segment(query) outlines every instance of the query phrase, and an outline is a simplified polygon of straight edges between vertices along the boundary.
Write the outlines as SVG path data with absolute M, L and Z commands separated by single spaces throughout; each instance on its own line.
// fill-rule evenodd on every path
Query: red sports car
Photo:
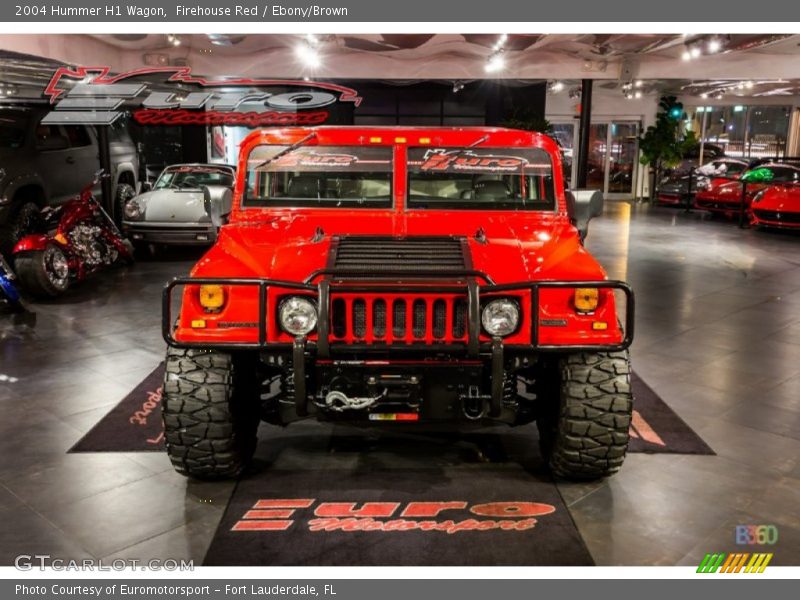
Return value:
M 726 178 L 712 178 L 696 193 L 695 204 L 696 208 L 731 215 L 738 213 L 740 205 L 742 189 L 740 181 Z M 800 168 L 784 163 L 767 163 L 754 166 L 742 176 L 746 177 L 749 172 L 756 169 L 769 169 L 772 173 L 772 178 L 767 182 L 751 182 L 747 184 L 745 203 L 745 208 L 749 210 L 753 200 L 756 195 L 770 186 L 776 184 L 800 181 Z
M 800 183 L 776 185 L 769 187 L 757 194 L 753 200 L 751 214 L 751 224 L 762 227 L 796 229 L 800 229 Z
M 677 169 L 667 176 L 663 178 L 658 190 L 658 203 L 663 205 L 682 206 L 687 203 L 687 198 L 690 194 L 689 183 L 690 175 L 694 178 L 691 185 L 691 197 L 693 198 L 697 191 L 706 188 L 711 180 L 718 177 L 725 177 L 727 181 L 731 179 L 738 179 L 748 166 L 748 162 L 740 159 L 723 157 L 714 160 L 698 168 L 681 169 Z M 690 174 L 693 169 L 695 174 Z

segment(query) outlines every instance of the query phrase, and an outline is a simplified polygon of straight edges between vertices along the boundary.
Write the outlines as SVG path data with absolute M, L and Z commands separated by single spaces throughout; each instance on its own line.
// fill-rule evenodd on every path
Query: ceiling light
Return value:
M 307 34 L 306 37 L 306 41 L 311 45 L 317 45 L 319 42 L 319 40 L 315 34 Z
M 551 90 L 553 93 L 557 93 L 561 92 L 564 88 L 564 84 L 560 81 L 556 81 L 552 83 Z
M 635 87 L 640 88 L 638 87 L 642 87 L 643 83 L 641 80 L 637 80 L 635 83 Z
M 295 50 L 298 58 L 305 66 L 314 68 L 319 66 L 321 64 L 321 60 L 319 54 L 316 49 L 307 43 L 302 43 L 297 46 Z
M 704 92 L 705 93 L 701 93 L 700 96 L 703 100 L 704 99 L 708 98 L 708 94 Z
M 723 94 L 722 93 L 718 93 L 716 97 L 716 99 L 721 100 L 723 98 Z
M 719 39 L 713 38 L 708 43 L 707 49 L 709 53 L 715 53 L 719 52 L 721 48 L 721 43 Z
M 505 60 L 501 52 L 497 52 L 489 56 L 488 60 L 485 66 L 485 72 L 492 73 L 501 71 L 506 68 Z
M 455 81 L 453 84 L 453 88 L 452 89 L 453 93 L 457 93 L 462 90 L 464 89 L 465 85 L 464 83 L 459 81 Z
M 748 81 L 745 83 L 745 87 L 748 89 L 752 89 L 754 84 L 753 83 L 752 81 Z
M 696 58 L 700 56 L 701 54 L 701 49 L 697 46 L 695 46 L 690 49 L 690 54 L 691 58 Z
M 681 56 L 681 57 L 683 61 L 687 61 L 691 60 L 692 56 L 692 55 L 688 49 L 684 50 Z
M 640 91 L 636 91 L 634 95 L 636 99 L 640 99 L 642 96 L 642 92 Z

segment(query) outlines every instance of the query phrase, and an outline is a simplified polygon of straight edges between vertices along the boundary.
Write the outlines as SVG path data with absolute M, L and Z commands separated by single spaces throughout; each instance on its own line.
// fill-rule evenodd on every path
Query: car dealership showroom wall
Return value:
M 48 554 L 55 558 L 181 558 L 211 565 L 277 564 L 288 565 L 699 565 L 711 552 L 771 552 L 770 565 L 800 564 L 800 92 L 800 35 L 621 35 L 499 34 L 92 34 L 4 35 L 0 43 L 0 396 L 4 417 L 0 429 L 0 507 L 6 533 L 0 544 L 0 564 L 13 564 L 19 554 Z M 652 159 L 648 128 L 672 135 Z

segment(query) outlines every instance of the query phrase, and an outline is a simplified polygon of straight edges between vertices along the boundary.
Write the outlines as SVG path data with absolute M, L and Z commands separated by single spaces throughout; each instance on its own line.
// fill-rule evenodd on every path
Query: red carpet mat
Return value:
M 164 447 L 160 408 L 162 380 L 164 372 L 162 363 L 149 375 L 79 441 L 71 448 L 70 452 L 114 452 L 163 451 Z M 648 386 L 634 372 L 632 379 L 634 394 L 634 416 L 632 424 L 629 451 L 634 452 L 697 454 L 714 454 L 710 447 Z M 537 436 L 534 425 L 504 431 Z

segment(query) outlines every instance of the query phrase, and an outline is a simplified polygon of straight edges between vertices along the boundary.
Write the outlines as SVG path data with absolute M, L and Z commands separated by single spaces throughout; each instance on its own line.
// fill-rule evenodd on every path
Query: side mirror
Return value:
M 203 186 L 204 206 L 206 212 L 209 216 L 214 227 L 218 229 L 227 221 L 227 217 L 231 211 L 232 203 L 232 193 L 229 188 L 222 186 Z
M 69 149 L 69 141 L 65 136 L 57 135 L 51 135 L 41 140 L 37 143 L 38 149 L 42 151 L 59 151 Z
M 590 220 L 595 217 L 602 215 L 604 202 L 603 194 L 597 190 L 573 190 L 566 193 L 567 207 L 568 213 L 573 223 L 579 231 L 581 241 L 584 240 L 588 232 L 588 225 Z
M 148 181 L 142 181 L 141 184 L 140 189 L 140 193 L 150 192 L 153 188 L 153 186 L 152 182 Z

